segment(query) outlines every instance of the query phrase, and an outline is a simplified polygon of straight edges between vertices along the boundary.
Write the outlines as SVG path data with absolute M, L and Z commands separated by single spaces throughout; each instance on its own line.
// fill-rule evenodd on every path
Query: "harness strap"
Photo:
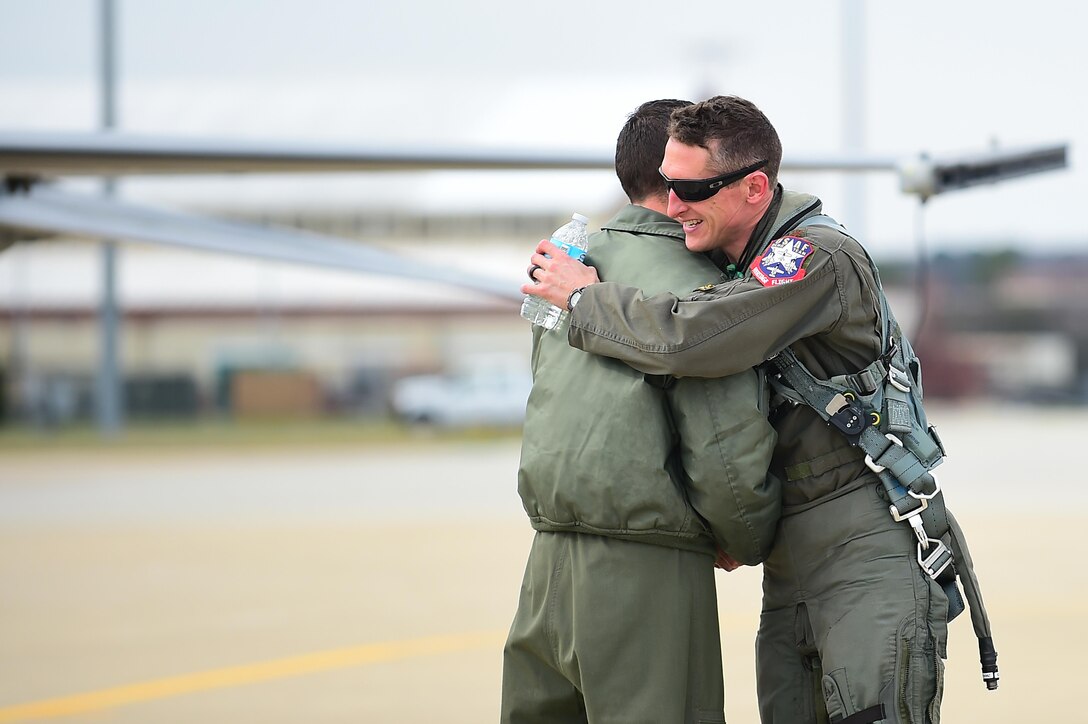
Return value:
M 786 348 L 771 360 L 789 385 L 779 387 L 778 392 L 786 398 L 813 408 L 823 419 L 841 431 L 854 446 L 860 447 L 868 455 L 867 462 L 880 478 L 889 496 L 889 501 L 902 517 L 919 508 L 918 500 L 913 496 L 927 496 L 935 494 L 937 487 L 935 479 L 920 461 L 902 446 L 901 442 L 881 435 L 871 424 L 873 411 L 863 409 L 856 399 L 847 398 L 842 389 L 828 382 L 820 380 L 807 370 L 790 349 Z
M 834 724 L 872 724 L 876 722 L 884 721 L 886 717 L 884 704 L 881 703 L 857 712 L 844 718 L 837 715 L 829 720 Z
M 822 214 L 816 214 L 806 218 L 801 222 L 801 226 L 817 225 L 826 226 L 835 229 L 844 234 L 848 234 L 844 226 L 828 215 Z

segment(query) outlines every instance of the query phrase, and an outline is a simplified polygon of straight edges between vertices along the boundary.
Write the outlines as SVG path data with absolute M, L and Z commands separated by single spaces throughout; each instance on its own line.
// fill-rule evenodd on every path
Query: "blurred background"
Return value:
M 779 128 L 787 156 L 861 150 L 906 158 L 1048 142 L 1070 143 L 1070 169 L 935 197 L 921 211 L 893 174 L 784 174 L 784 184 L 811 191 L 867 245 L 880 264 L 906 328 L 915 329 L 922 253 L 928 261 L 929 312 L 917 345 L 926 353 L 929 395 L 1081 402 L 1086 395 L 1085 233 L 1070 217 L 1086 185 L 1081 137 L 1086 94 L 1067 75 L 1074 67 L 1079 8 L 982 13 L 974 3 L 890 8 L 855 2 L 789 5 L 771 21 L 766 9 L 693 6 L 675 32 L 651 34 L 646 23 L 657 11 L 651 3 L 554 4 L 513 14 L 486 2 L 381 6 L 327 1 L 116 3 L 116 130 L 177 136 L 367 144 L 399 150 L 425 147 L 580 149 L 609 155 L 626 114 L 649 98 L 735 93 L 757 101 Z M 119 347 L 127 416 L 136 419 L 242 418 L 270 414 L 379 418 L 388 414 L 393 382 L 407 374 L 525 368 L 529 336 L 507 304 L 417 283 L 130 244 L 120 248 L 116 282 L 124 321 Z M 577 209 L 599 226 L 625 201 L 610 171 L 582 172 L 458 172 L 121 178 L 119 195 L 139 202 L 330 233 L 519 281 L 532 245 Z M 17 244 L 0 256 L 0 360 L 3 418 L 9 425 L 62 426 L 93 419 L 97 307 L 103 281 L 95 243 L 55 241 Z M 98 2 L 73 0 L 5 2 L 0 33 L 0 129 L 96 131 L 100 116 Z
M 0 258 L 0 722 L 62 717 L 117 721 L 372 721 L 493 721 L 497 707 L 498 651 L 513 608 L 530 535 L 515 491 L 520 419 L 528 389 L 529 332 L 515 304 L 432 284 L 130 243 L 117 245 L 119 416 L 104 425 L 100 416 L 102 256 L 99 241 L 18 239 Z M 1064 529 L 1038 500 L 1081 500 L 1063 462 L 1088 430 L 1088 235 L 1076 219 L 1088 185 L 1080 42 L 1088 8 L 1049 0 L 998 9 L 984 3 L 787 2 L 765 5 L 554 2 L 526 7 L 482 0 L 379 3 L 326 0 L 115 0 L 116 131 L 201 138 L 361 144 L 392 149 L 561 149 L 610 155 L 625 116 L 646 99 L 737 94 L 755 101 L 777 126 L 787 155 L 867 152 L 905 158 L 1057 142 L 1070 143 L 1068 169 L 938 196 L 925 203 L 902 192 L 895 174 L 783 173 L 784 185 L 812 192 L 868 247 L 924 362 L 926 395 L 959 438 L 941 430 L 964 481 L 960 516 L 998 544 Z M 597 228 L 626 202 L 611 171 L 430 172 L 120 178 L 115 191 L 122 199 L 227 218 L 317 231 L 520 284 L 534 243 L 578 210 Z M 97 131 L 102 123 L 100 4 L 97 0 L 0 0 L 0 131 Z M 753 721 L 749 650 L 759 573 L 746 570 L 739 593 L 723 599 L 723 637 L 733 637 L 731 720 Z M 949 683 L 948 706 L 970 717 L 977 683 L 969 633 L 956 652 L 967 672 Z M 1067 604 L 1048 619 L 1056 643 L 1084 603 L 1083 565 L 1063 568 Z M 1044 604 L 1017 598 L 1004 605 L 1030 659 L 1047 638 L 1027 636 Z M 1026 688 L 979 720 L 1033 715 Z M 1035 494 L 1031 517 L 1018 517 L 1028 482 Z M 420 679 L 434 684 L 437 700 L 411 694 Z M 62 187 L 97 192 L 99 182 L 63 180 Z M 1031 591 L 997 575 L 997 591 Z M 977 550 L 982 575 L 1002 573 Z M 275 675 L 261 664 L 288 661 Z

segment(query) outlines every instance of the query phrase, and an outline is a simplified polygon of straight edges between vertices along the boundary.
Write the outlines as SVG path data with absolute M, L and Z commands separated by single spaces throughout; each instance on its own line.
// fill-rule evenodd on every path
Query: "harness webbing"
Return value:
M 989 621 L 963 533 L 954 517 L 946 510 L 939 483 L 931 470 L 942 462 L 945 451 L 933 428 L 920 429 L 925 418 L 920 408 L 920 388 L 915 395 L 911 369 L 917 362 L 892 313 L 874 262 L 866 255 L 875 283 L 881 311 L 881 357 L 856 374 L 835 376 L 828 380 L 818 378 L 802 364 L 788 347 L 770 360 L 779 373 L 778 379 L 769 376 L 777 392 L 789 401 L 810 407 L 826 422 L 840 431 L 850 443 L 866 453 L 866 464 L 879 478 L 890 502 L 889 511 L 895 520 L 909 523 L 917 539 L 917 562 L 924 572 L 941 586 L 949 599 L 948 617 L 949 622 L 964 610 L 964 602 L 955 583 L 959 574 L 967 595 L 973 627 L 979 642 L 983 679 L 988 689 L 996 689 L 999 678 Z M 845 229 L 828 216 L 818 215 L 802 220 L 801 226 L 820 225 L 832 227 L 846 235 Z M 879 410 L 868 405 L 862 399 L 878 400 Z
M 777 389 L 785 397 L 811 407 L 827 422 L 838 429 L 852 444 L 867 453 L 870 466 L 882 481 L 891 503 L 902 517 L 919 508 L 921 496 L 932 496 L 937 490 L 936 480 L 916 456 L 908 451 L 898 439 L 893 440 L 880 433 L 873 424 L 873 415 L 880 415 L 879 411 L 864 408 L 854 395 L 840 385 L 818 379 L 799 361 L 788 347 L 771 360 L 790 387 Z

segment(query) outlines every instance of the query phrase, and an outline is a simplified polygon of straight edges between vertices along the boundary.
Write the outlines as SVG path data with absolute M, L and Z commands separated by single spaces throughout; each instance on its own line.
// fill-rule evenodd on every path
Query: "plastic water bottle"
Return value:
M 557 229 L 551 236 L 551 242 L 578 261 L 585 261 L 588 245 L 588 217 L 574 212 L 571 221 Z M 566 318 L 567 311 L 556 306 L 541 297 L 526 294 L 521 309 L 521 316 L 535 325 L 551 330 L 559 327 Z

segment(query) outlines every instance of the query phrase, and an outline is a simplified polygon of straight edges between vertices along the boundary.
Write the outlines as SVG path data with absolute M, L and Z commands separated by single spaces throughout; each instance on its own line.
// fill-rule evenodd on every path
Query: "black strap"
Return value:
M 870 724 L 885 720 L 885 709 L 882 703 L 857 712 L 845 718 L 831 718 L 832 724 Z

